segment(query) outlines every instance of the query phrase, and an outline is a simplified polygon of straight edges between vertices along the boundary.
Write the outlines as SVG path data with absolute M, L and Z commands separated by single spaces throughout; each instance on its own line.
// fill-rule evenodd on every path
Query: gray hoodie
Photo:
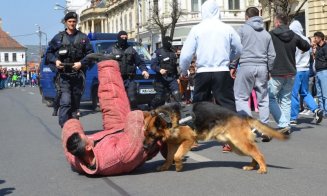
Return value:
M 267 66 L 269 71 L 271 71 L 273 67 L 273 63 L 276 56 L 274 47 L 271 36 L 264 28 L 262 17 L 256 16 L 248 19 L 243 26 L 239 29 L 239 33 L 243 47 L 239 62 L 241 66 L 253 65 L 258 66 Z

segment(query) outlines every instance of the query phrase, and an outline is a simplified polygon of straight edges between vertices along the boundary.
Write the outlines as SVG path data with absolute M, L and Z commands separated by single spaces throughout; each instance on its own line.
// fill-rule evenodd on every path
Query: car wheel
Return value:
M 96 111 L 100 111 L 100 108 L 98 104 L 99 102 L 98 93 L 98 89 L 96 88 L 95 87 L 92 91 L 92 110 Z

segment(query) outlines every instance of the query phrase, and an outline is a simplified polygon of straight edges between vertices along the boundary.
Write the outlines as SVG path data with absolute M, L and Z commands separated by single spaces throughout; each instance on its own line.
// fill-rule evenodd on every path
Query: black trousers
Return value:
M 193 102 L 210 101 L 214 98 L 215 102 L 219 105 L 229 109 L 236 112 L 235 100 L 233 88 L 234 84 L 234 80 L 231 77 L 229 71 L 223 71 L 221 72 L 211 72 L 197 73 L 194 80 L 195 80 L 194 93 Z
M 61 92 L 60 100 L 59 115 L 59 123 L 62 128 L 64 124 L 67 120 L 68 120 L 73 117 L 73 112 L 77 112 L 76 111 L 79 107 L 81 98 L 84 88 L 84 77 L 82 72 L 76 74 L 70 75 L 64 74 L 60 74 L 59 79 L 59 84 Z

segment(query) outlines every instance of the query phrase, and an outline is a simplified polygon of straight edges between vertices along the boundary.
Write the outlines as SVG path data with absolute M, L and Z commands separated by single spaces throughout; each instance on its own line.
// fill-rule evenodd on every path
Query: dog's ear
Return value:
M 144 119 L 145 119 L 151 115 L 151 113 L 147 111 L 143 111 Z

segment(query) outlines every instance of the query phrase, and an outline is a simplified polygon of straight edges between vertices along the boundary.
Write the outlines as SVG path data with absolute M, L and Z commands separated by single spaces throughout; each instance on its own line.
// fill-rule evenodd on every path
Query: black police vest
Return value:
M 82 44 L 82 40 L 85 39 L 85 35 L 78 31 L 76 35 L 74 35 L 74 40 L 75 41 L 71 42 L 66 32 L 61 32 L 61 46 L 58 51 L 59 52 L 58 57 L 61 62 L 67 63 L 71 63 L 78 62 L 83 59 L 84 55 L 84 49 Z M 66 51 L 66 53 L 64 52 L 61 51 Z
M 111 53 L 114 59 L 118 61 L 119 63 L 121 75 L 134 75 L 136 71 L 136 67 L 134 65 L 134 50 L 132 46 L 127 47 L 129 48 L 124 49 L 118 48 L 116 44 L 113 48 L 112 46 L 112 51 Z
M 169 51 L 163 48 L 159 48 L 157 53 L 159 62 L 160 63 L 160 67 L 161 69 L 165 69 L 169 72 L 167 73 L 170 74 L 176 75 L 177 73 L 177 60 L 176 55 L 173 51 Z

